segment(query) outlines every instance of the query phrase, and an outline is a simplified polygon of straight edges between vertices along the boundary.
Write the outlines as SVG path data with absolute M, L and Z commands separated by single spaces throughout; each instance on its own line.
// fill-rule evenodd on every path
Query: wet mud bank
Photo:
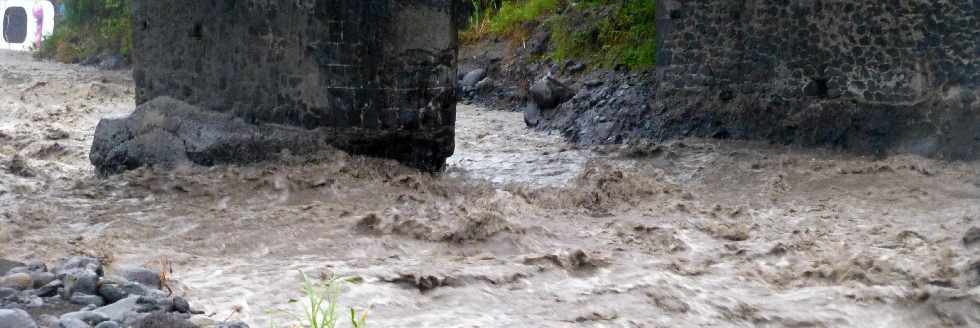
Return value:
M 166 171 L 143 168 L 100 179 L 87 159 L 98 120 L 126 114 L 133 109 L 133 81 L 120 74 L 34 61 L 25 55 L 0 52 L 1 102 L 8 105 L 0 116 L 0 257 L 27 263 L 35 259 L 52 265 L 62 258 L 80 255 L 103 260 L 106 273 L 132 266 L 157 269 L 162 258 L 170 265 L 169 287 L 209 320 L 241 320 L 258 327 L 292 322 L 274 309 L 292 309 L 287 301 L 301 297 L 299 273 L 356 276 L 360 282 L 346 287 L 340 303 L 370 310 L 369 324 L 381 327 L 509 326 L 586 327 L 816 326 L 821 327 L 966 327 L 980 324 L 976 306 L 980 300 L 980 246 L 975 235 L 980 223 L 980 167 L 976 162 L 949 163 L 910 155 L 875 159 L 824 149 L 802 149 L 749 142 L 690 139 L 674 142 L 584 147 L 564 142 L 557 136 L 523 128 L 523 114 L 459 105 L 456 136 L 457 152 L 444 175 L 423 174 L 395 162 L 361 157 L 325 149 L 314 156 L 283 156 L 278 162 L 243 166 L 180 166 Z

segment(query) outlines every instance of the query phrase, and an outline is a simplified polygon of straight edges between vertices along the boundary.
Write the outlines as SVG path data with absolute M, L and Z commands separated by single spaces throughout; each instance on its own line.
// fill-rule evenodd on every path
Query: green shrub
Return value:
M 618 61 L 633 68 L 640 68 L 651 67 L 655 65 L 656 47 L 655 43 L 656 33 L 656 3 L 652 0 L 627 0 L 624 5 L 620 7 L 617 14 L 609 16 L 600 25 L 599 41 L 603 46 L 602 53 L 607 64 L 614 64 Z
M 505 34 L 512 33 L 521 28 L 523 24 L 533 21 L 544 15 L 554 13 L 560 4 L 559 0 L 523 0 L 519 1 L 509 0 L 502 3 L 499 9 L 491 20 L 491 30 L 496 33 Z
M 501 1 L 487 0 L 472 0 L 477 13 L 470 19 L 470 26 L 459 34 L 463 43 L 472 43 L 490 34 L 510 38 L 515 45 L 526 40 L 530 33 L 527 28 L 544 24 L 550 29 L 554 50 L 548 56 L 556 60 L 582 59 L 603 66 L 610 67 L 621 64 L 634 69 L 645 69 L 655 66 L 656 10 L 656 0 L 505 0 Z
M 132 46 L 132 0 L 64 0 L 66 11 L 64 19 L 56 26 L 54 34 L 46 39 L 37 53 L 39 57 L 50 58 L 65 62 L 75 62 L 98 53 L 107 52 L 119 54 L 128 60 L 130 50 Z
M 480 40 L 491 32 L 491 18 L 500 9 L 499 0 L 471 0 L 472 11 L 469 15 L 468 22 L 468 28 L 459 32 L 459 40 L 465 44 L 472 43 Z
M 551 56 L 557 60 L 580 58 L 590 59 L 604 66 L 622 64 L 635 69 L 651 68 L 655 65 L 656 44 L 656 2 L 651 0 L 593 0 L 582 3 L 582 10 L 549 19 L 549 25 L 552 30 L 552 39 L 555 43 L 555 49 Z M 588 13 L 593 17 L 579 17 Z

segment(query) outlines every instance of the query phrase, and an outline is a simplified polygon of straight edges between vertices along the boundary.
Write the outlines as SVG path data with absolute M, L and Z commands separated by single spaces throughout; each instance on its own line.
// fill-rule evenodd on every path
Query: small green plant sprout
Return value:
M 303 312 L 299 314 L 283 310 L 273 310 L 293 318 L 297 322 L 291 327 L 314 328 L 336 328 L 341 317 L 337 310 L 339 306 L 339 299 L 345 284 L 359 281 L 358 277 L 324 277 L 319 281 L 315 281 L 301 271 L 300 273 L 303 279 L 303 292 L 306 299 L 302 301 Z M 359 312 L 351 306 L 350 311 L 352 328 L 367 328 L 367 310 Z M 293 304 L 302 302 L 299 300 L 292 299 L 288 302 Z
M 367 318 L 367 310 L 362 311 L 360 316 L 357 315 L 357 312 L 352 306 L 351 311 L 351 320 L 353 328 L 366 328 L 367 326 L 366 322 Z

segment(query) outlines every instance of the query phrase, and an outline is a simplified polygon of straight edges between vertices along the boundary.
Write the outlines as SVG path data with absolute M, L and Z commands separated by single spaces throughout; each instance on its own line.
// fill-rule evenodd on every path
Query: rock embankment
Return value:
M 914 154 L 952 160 L 972 160 L 980 156 L 980 57 L 976 56 L 978 28 L 976 3 L 915 0 L 902 2 L 820 3 L 775 2 L 748 8 L 740 1 L 658 0 L 656 71 L 626 72 L 624 66 L 608 72 L 573 60 L 557 62 L 544 55 L 554 49 L 553 40 L 538 36 L 548 25 L 536 26 L 520 46 L 488 39 L 461 49 L 460 93 L 465 100 L 503 109 L 527 109 L 529 125 L 558 130 L 575 142 L 587 144 L 624 143 L 641 137 L 661 141 L 691 137 L 762 140 L 775 143 L 836 148 L 864 155 Z M 547 75 L 577 90 L 571 100 L 549 111 L 534 96 L 533 87 Z
M 0 328 L 106 328 L 129 327 L 143 328 L 158 327 L 198 327 L 201 320 L 196 320 L 191 316 L 202 313 L 192 310 L 187 300 L 173 294 L 160 272 L 140 267 L 126 267 L 114 269 L 110 274 L 100 261 L 90 257 L 76 256 L 63 259 L 51 269 L 43 262 L 23 263 L 0 259 Z M 219 327 L 248 327 L 238 322 L 214 323 Z
M 459 91 L 464 102 L 476 103 L 496 109 L 524 111 L 525 122 L 529 127 L 558 131 L 571 142 L 588 145 L 627 143 L 637 139 L 656 138 L 652 125 L 657 122 L 654 110 L 657 85 L 653 71 L 638 71 L 598 69 L 590 72 L 582 72 L 581 63 L 570 61 L 561 66 L 542 63 L 528 65 L 518 70 L 523 72 L 539 70 L 531 75 L 535 80 L 523 80 L 495 66 L 494 61 L 468 62 L 468 66 L 481 66 L 460 74 Z M 512 87 L 520 84 L 527 85 L 526 90 Z

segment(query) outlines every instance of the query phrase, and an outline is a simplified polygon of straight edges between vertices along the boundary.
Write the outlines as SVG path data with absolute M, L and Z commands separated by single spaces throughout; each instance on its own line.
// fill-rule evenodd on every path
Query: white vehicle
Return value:
M 0 49 L 23 51 L 28 51 L 39 48 L 42 40 L 54 33 L 54 22 L 55 10 L 53 5 L 50 1 L 34 0 L 0 0 L 0 10 L 3 14 L 0 29 Z

